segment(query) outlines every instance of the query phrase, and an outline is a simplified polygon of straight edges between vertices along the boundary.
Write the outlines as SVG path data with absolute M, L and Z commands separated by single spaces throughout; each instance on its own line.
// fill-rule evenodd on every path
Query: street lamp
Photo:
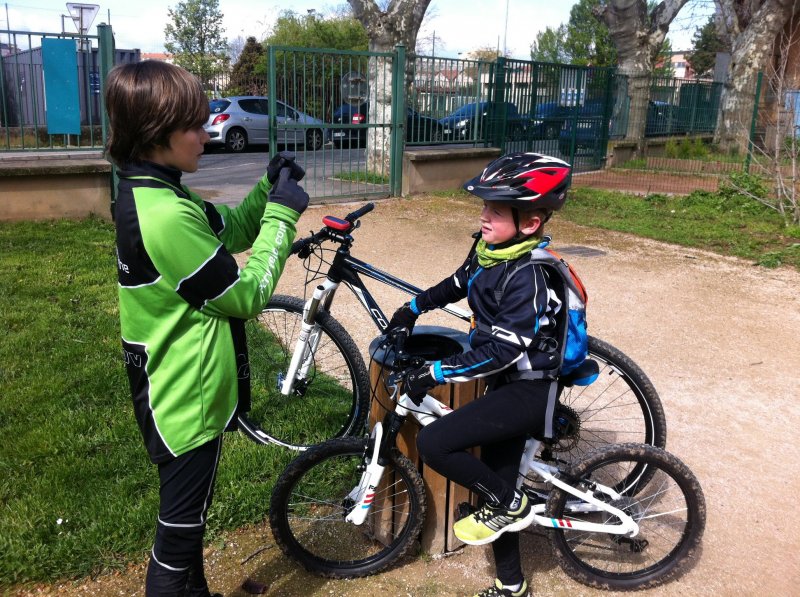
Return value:
M 509 0 L 506 0 L 506 5 L 505 22 L 503 42 L 503 56 L 505 57 L 507 54 L 507 31 L 508 27 L 509 5 Z

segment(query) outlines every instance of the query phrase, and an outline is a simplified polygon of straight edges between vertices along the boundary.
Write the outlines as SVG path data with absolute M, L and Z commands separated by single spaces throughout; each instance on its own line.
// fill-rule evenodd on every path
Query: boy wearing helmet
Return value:
M 553 212 L 563 206 L 569 184 L 570 165 L 555 158 L 533 153 L 517 153 L 504 156 L 490 163 L 481 174 L 463 185 L 466 190 L 485 201 L 480 217 L 480 240 L 463 265 L 451 276 L 415 297 L 395 313 L 387 329 L 405 328 L 411 330 L 419 314 L 466 298 L 474 315 L 470 338 L 471 351 L 433 362 L 405 375 L 405 391 L 414 401 L 421 400 L 430 389 L 439 384 L 487 378 L 487 394 L 421 429 L 416 441 L 425 465 L 483 497 L 483 507 L 454 524 L 454 534 L 465 543 L 479 545 L 492 542 L 497 577 L 493 586 L 479 593 L 478 597 L 530 595 L 520 564 L 518 532 L 532 523 L 535 514 L 526 495 L 516 489 L 518 468 L 528 433 L 545 431 L 546 412 L 551 412 L 556 397 L 550 390 L 560 364 L 557 336 L 557 321 L 567 311 L 554 287 L 560 283 L 548 268 L 536 263 L 520 269 L 506 281 L 507 275 L 542 242 L 543 226 Z M 474 446 L 481 446 L 480 459 L 467 451 Z

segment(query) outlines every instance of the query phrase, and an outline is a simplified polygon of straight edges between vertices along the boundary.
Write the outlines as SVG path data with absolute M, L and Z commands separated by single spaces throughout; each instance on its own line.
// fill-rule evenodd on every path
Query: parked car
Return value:
M 573 123 L 575 127 L 575 155 L 584 154 L 597 155 L 606 148 L 600 146 L 604 136 L 607 140 L 607 134 L 603 135 L 602 127 L 604 122 L 605 102 L 601 100 L 587 100 L 583 105 L 576 107 L 568 107 L 562 112 L 563 120 L 559 135 L 559 152 L 565 156 L 569 156 L 570 152 L 573 134 Z
M 679 135 L 686 132 L 686 108 L 661 101 L 650 100 L 648 104 L 644 133 L 646 137 L 660 136 Z M 589 101 L 578 110 L 577 131 L 575 136 L 576 154 L 585 153 L 595 153 L 600 151 L 601 128 L 604 105 L 602 100 Z M 569 155 L 574 108 L 567 110 L 559 136 L 559 151 L 565 155 Z
M 682 118 L 682 116 L 688 116 L 686 113 L 686 108 L 661 101 L 649 101 L 645 129 L 645 136 L 666 136 L 685 133 L 687 128 L 686 123 L 687 118 Z
M 443 125 L 443 132 L 445 139 L 456 141 L 469 141 L 482 139 L 486 134 L 490 116 L 496 105 L 492 102 L 485 101 L 483 102 L 466 104 L 438 121 Z M 527 122 L 519 113 L 515 104 L 508 102 L 505 103 L 507 136 L 513 139 L 519 139 L 525 136 Z
M 228 151 L 237 152 L 244 151 L 250 144 L 269 144 L 269 98 L 262 96 L 235 96 L 210 100 L 211 113 L 204 128 L 211 138 L 208 144 L 212 146 L 223 144 Z M 306 149 L 317 150 L 323 146 L 329 133 L 325 128 L 310 128 L 286 129 L 278 127 L 277 142 L 283 145 L 305 145 Z M 277 101 L 277 123 L 287 123 L 322 125 L 322 121 L 297 110 L 281 101 Z
M 407 108 L 406 137 L 406 142 L 429 143 L 434 143 L 444 141 L 444 127 L 437 119 L 422 115 L 410 108 Z
M 528 124 L 528 134 L 531 139 L 545 139 L 550 140 L 558 138 L 559 134 L 564 122 L 568 115 L 569 110 L 566 106 L 561 106 L 556 102 L 547 102 L 536 105 L 534 116 Z
M 425 143 L 443 141 L 443 126 L 436 119 L 422 115 L 411 108 L 407 108 L 406 117 L 405 135 L 408 142 L 421 142 Z M 368 124 L 369 106 L 367 102 L 359 105 L 343 104 L 334 112 L 332 120 L 334 124 Z M 368 127 L 348 129 L 337 129 L 332 132 L 333 143 L 336 147 L 347 146 L 364 146 L 366 142 L 367 131 Z
M 368 116 L 369 106 L 366 102 L 359 105 L 344 103 L 332 114 L 332 122 L 335 124 L 356 125 L 368 123 Z M 334 128 L 331 135 L 333 143 L 335 147 L 350 146 L 361 146 L 365 145 L 367 132 L 367 127 L 355 129 L 342 129 Z

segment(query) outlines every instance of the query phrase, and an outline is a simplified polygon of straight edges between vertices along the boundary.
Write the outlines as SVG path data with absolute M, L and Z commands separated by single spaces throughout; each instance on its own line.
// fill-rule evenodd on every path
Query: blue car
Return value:
M 565 107 L 563 123 L 559 133 L 559 152 L 565 156 L 569 156 L 573 137 L 573 126 L 575 131 L 574 138 L 576 155 L 583 154 L 598 155 L 606 148 L 601 146 L 603 138 L 608 136 L 603 134 L 602 128 L 604 120 L 605 103 L 601 100 L 588 100 L 580 107 Z
M 569 107 L 561 106 L 556 102 L 546 102 L 537 105 L 532 119 L 528 124 L 528 132 L 531 139 L 543 139 L 552 140 L 558 137 L 565 120 L 568 116 L 570 111 Z
M 444 139 L 456 142 L 481 140 L 486 136 L 490 113 L 493 107 L 493 102 L 483 102 L 466 104 L 447 116 L 439 120 L 442 127 Z M 519 113 L 515 104 L 506 102 L 505 106 L 506 110 L 506 127 L 511 138 L 523 138 L 526 130 L 526 121 Z

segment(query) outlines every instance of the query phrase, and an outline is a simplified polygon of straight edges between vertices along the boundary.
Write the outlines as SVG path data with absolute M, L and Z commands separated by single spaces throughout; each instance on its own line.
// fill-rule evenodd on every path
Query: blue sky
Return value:
M 572 2 L 568 0 L 432 0 L 420 36 L 435 37 L 436 55 L 454 57 L 480 47 L 505 48 L 513 58 L 529 58 L 529 47 L 538 32 L 548 26 L 555 27 L 568 20 Z M 89 32 L 94 34 L 97 23 L 110 21 L 114 30 L 117 47 L 121 49 L 138 48 L 146 52 L 163 51 L 163 30 L 168 18 L 167 8 L 178 4 L 178 0 L 98 0 L 99 12 Z M 317 2 L 302 0 L 275 0 L 264 2 L 249 0 L 219 0 L 228 39 L 253 35 L 260 39 L 267 35 L 277 15 L 288 8 L 302 15 L 311 9 L 325 14 L 343 2 Z M 0 28 L 5 28 L 7 22 L 13 30 L 54 32 L 61 30 L 62 16 L 68 14 L 66 3 L 55 0 L 12 0 L 0 4 Z M 709 2 L 696 0 L 698 6 L 687 5 L 679 18 L 678 26 L 671 34 L 674 49 L 688 49 L 695 26 L 705 22 Z M 64 21 L 66 31 L 76 31 L 71 20 L 67 17 Z M 95 4 L 90 0 L 84 0 L 84 4 Z

